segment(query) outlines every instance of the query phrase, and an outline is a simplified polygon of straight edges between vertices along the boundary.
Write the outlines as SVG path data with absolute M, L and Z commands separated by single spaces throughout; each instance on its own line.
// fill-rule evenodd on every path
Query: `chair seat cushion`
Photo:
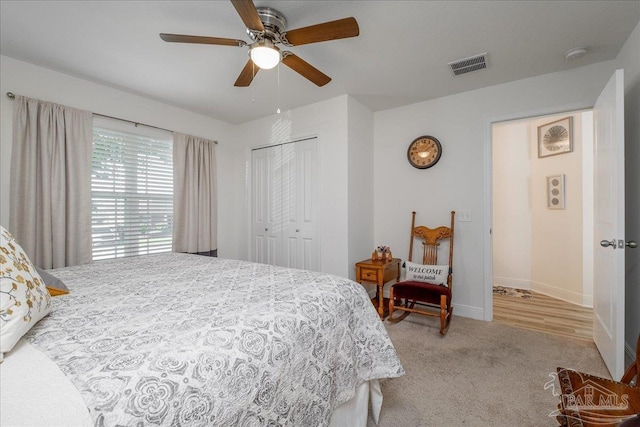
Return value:
M 394 298 L 400 298 L 439 305 L 441 295 L 445 295 L 447 298 L 447 307 L 450 307 L 451 301 L 451 291 L 448 287 L 424 282 L 412 281 L 405 281 L 393 284 L 393 292 Z

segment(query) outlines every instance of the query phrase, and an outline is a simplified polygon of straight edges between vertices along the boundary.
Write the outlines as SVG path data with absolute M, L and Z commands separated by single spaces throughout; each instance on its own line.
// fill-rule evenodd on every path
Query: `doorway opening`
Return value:
M 592 110 L 582 110 L 496 123 L 492 123 L 492 200 L 493 221 L 492 225 L 493 319 L 514 326 L 560 335 L 592 340 L 593 272 L 593 116 Z

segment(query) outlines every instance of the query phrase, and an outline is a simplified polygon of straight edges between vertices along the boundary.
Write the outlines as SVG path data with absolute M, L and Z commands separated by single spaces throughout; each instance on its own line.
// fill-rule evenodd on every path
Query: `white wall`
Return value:
M 584 300 L 583 285 L 583 192 L 582 188 L 583 180 L 582 164 L 584 147 L 582 135 L 582 113 L 573 113 L 539 118 L 531 122 L 529 138 L 532 162 L 531 161 L 532 227 L 534 231 L 532 242 L 532 290 L 577 304 L 582 305 Z M 573 117 L 573 148 L 572 152 L 542 158 L 538 158 L 537 135 L 537 127 L 566 117 Z M 546 181 L 547 176 L 565 174 L 565 209 L 548 209 Z
M 376 245 L 373 240 L 374 198 L 375 194 L 373 184 L 373 113 L 353 98 L 349 97 L 348 102 L 348 220 L 349 234 L 348 251 L 349 265 L 353 266 L 370 255 Z M 351 267 L 349 277 L 355 280 L 355 268 Z
M 490 234 L 491 218 L 485 214 L 491 211 L 491 161 L 491 123 L 502 121 L 591 107 L 602 89 L 615 69 L 613 60 L 574 69 L 540 76 L 380 112 L 374 113 L 374 185 L 377 196 L 374 201 L 374 241 L 388 243 L 396 256 L 406 258 L 408 251 L 406 237 L 412 209 L 417 211 L 420 223 L 447 224 L 450 210 L 471 212 L 472 222 L 457 222 L 454 255 L 454 303 L 457 314 L 478 318 L 491 319 L 491 243 Z M 416 137 L 425 134 L 435 136 L 443 144 L 443 154 L 439 163 L 431 169 L 419 170 L 411 167 L 406 160 L 407 145 Z
M 111 88 L 3 56 L 0 57 L 0 223 L 9 226 L 9 190 L 12 137 L 12 101 L 6 96 L 7 92 L 61 104 L 102 114 L 126 119 L 220 141 L 216 148 L 218 167 L 218 193 L 220 209 L 218 239 L 220 256 L 234 257 L 236 253 L 236 232 L 233 218 L 235 213 L 223 207 L 234 204 L 235 192 L 234 183 L 225 178 L 232 174 L 231 165 L 227 159 L 233 156 L 234 147 L 233 134 L 235 127 L 227 123 Z
M 626 234 L 625 239 L 640 242 L 640 167 L 640 103 L 640 22 L 621 50 L 615 61 L 618 68 L 624 68 L 625 88 L 625 166 Z M 626 249 L 625 254 L 626 281 L 625 336 L 628 357 L 634 352 L 637 339 L 640 332 L 640 248 L 635 249 Z
M 493 234 L 493 285 L 524 289 L 531 289 L 532 236 L 531 179 L 530 122 L 520 121 L 500 123 L 493 126 Z

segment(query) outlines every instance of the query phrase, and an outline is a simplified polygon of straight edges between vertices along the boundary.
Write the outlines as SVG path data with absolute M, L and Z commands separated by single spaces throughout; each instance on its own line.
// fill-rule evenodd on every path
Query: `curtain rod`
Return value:
M 139 125 L 164 131 L 172 133 L 175 131 L 155 126 L 137 122 L 112 116 L 92 112 L 92 114 L 98 116 L 112 119 L 130 123 L 136 127 L 140 126 Z M 16 95 L 11 92 L 6 92 L 7 97 L 14 100 Z M 214 140 L 214 144 L 218 144 L 218 140 Z

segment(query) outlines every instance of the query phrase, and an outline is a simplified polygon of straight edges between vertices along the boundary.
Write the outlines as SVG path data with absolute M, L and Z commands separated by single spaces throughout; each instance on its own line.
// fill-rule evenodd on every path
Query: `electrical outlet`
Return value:
M 457 213 L 458 217 L 458 221 L 461 222 L 471 222 L 472 220 L 472 216 L 470 212 L 468 211 L 460 211 Z

